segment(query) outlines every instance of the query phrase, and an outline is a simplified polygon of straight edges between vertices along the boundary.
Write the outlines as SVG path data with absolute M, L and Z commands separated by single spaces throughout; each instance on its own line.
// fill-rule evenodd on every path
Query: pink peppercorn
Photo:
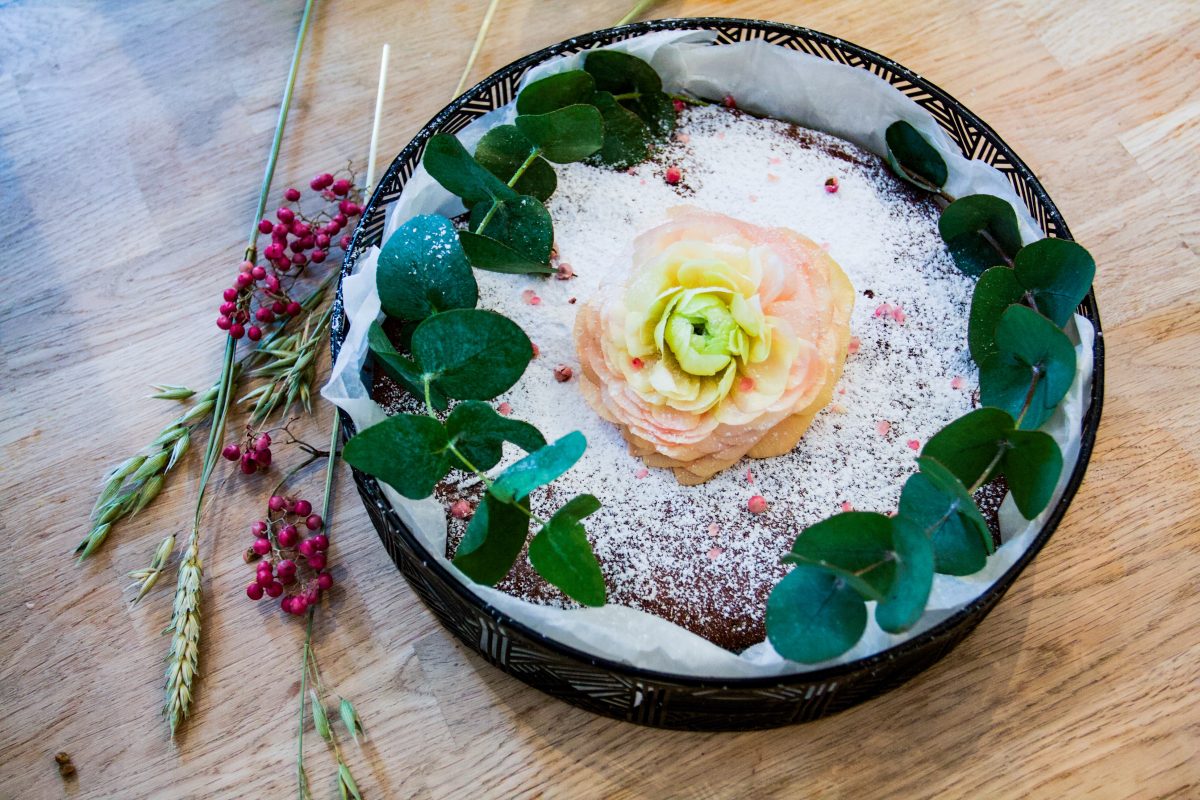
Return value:
M 767 509 L 767 500 L 761 495 L 754 495 L 748 500 L 747 507 L 750 512 L 756 514 L 763 514 Z

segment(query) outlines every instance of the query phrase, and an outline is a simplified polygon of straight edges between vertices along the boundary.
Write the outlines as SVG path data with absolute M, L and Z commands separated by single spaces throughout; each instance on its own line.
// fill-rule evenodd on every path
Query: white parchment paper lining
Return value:
M 1078 457 L 1081 423 L 1090 395 L 1094 330 L 1089 321 L 1077 315 L 1066 329 L 1077 349 L 1078 370 L 1070 391 L 1043 429 L 1055 438 L 1064 454 L 1064 468 L 1053 503 L 1034 521 L 1023 520 L 1009 496 L 998 513 L 1004 542 L 979 573 L 965 577 L 936 575 L 925 615 L 912 630 L 900 635 L 887 634 L 874 623 L 873 610 L 863 638 L 844 655 L 822 664 L 802 665 L 782 659 L 766 641 L 737 655 L 661 618 L 621 605 L 565 610 L 537 605 L 470 581 L 447 560 L 445 511 L 435 500 L 408 501 L 383 483 L 383 489 L 396 511 L 427 548 L 429 554 L 483 601 L 517 620 L 565 644 L 596 655 L 648 669 L 686 675 L 719 678 L 766 676 L 802 672 L 875 654 L 925 631 L 976 598 L 1000 578 L 1029 546 L 1060 496 Z M 883 80 L 866 71 L 757 41 L 710 47 L 714 34 L 706 31 L 656 32 L 610 46 L 648 60 L 662 76 L 666 90 L 716 99 L 732 94 L 743 109 L 834 134 L 881 155 L 885 154 L 884 129 L 897 118 L 910 122 L 933 142 L 948 164 L 950 177 L 945 188 L 954 197 L 983 192 L 1005 198 L 1016 209 L 1023 240 L 1028 244 L 1043 235 L 1006 178 L 990 165 L 966 159 L 929 114 Z M 355 274 L 343 281 L 344 303 L 351 327 L 322 396 L 347 411 L 360 431 L 386 416 L 360 378 L 368 350 L 365 339 L 369 324 L 381 316 L 375 281 L 377 247 L 358 259 Z M 419 166 L 396 202 L 389 207 L 384 240 L 404 221 L 418 214 L 456 215 L 465 209 Z M 515 116 L 511 103 L 480 118 L 457 134 L 469 151 L 486 130 Z M 521 84 L 581 65 L 581 53 L 552 60 L 529 71 Z

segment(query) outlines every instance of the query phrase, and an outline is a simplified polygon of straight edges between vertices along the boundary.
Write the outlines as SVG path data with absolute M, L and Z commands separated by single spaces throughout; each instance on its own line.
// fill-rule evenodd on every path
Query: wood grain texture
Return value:
M 655 16 L 728 15 L 772 19 L 814 27 L 887 54 L 945 88 L 994 126 L 1040 176 L 1078 237 L 1095 255 L 1108 354 L 1104 419 L 1087 479 L 1057 535 L 991 616 L 947 659 L 906 686 L 833 718 L 786 730 L 741 734 L 688 734 L 650 730 L 591 716 L 527 688 L 467 652 L 442 630 L 396 573 L 343 473 L 332 532 L 338 588 L 318 623 L 318 649 L 327 681 L 355 700 L 369 728 L 366 746 L 346 748 L 360 785 L 369 798 L 1200 797 L 1200 525 L 1200 302 L 1200 8 L 1193 2 L 1023 0 L 938 4 L 767 1 L 669 0 Z M 0 232 L 6 245 L 0 277 L 0 448 L 0 795 L 7 798 L 282 797 L 291 795 L 301 627 L 272 607 L 245 601 L 243 551 L 267 481 L 232 481 L 215 495 L 206 524 L 203 674 L 189 726 L 173 745 L 158 714 L 171 577 L 135 609 L 124 603 L 125 573 L 146 563 L 162 535 L 185 530 L 198 469 L 196 452 L 151 509 L 116 530 L 100 554 L 81 568 L 71 558 L 105 467 L 154 436 L 174 412 L 165 403 L 140 399 L 151 380 L 209 386 L 221 359 L 214 308 L 236 265 L 269 142 L 301 3 L 264 0 L 92 3 L 45 0 L 0 6 Z M 486 2 L 320 2 L 278 171 L 277 190 L 366 152 L 380 44 L 391 41 L 393 60 L 380 153 L 393 154 L 446 102 L 469 52 Z M 616 21 L 633 1 L 560 3 L 503 0 L 472 78 L 476 79 L 539 47 Z M 333 772 L 320 739 L 308 737 L 309 769 L 318 798 L 334 795 Z M 63 784 L 51 757 L 70 751 L 79 777 Z M 328 435 L 328 414 L 308 423 L 314 442 Z M 302 487 L 316 498 L 321 476 L 310 473 Z

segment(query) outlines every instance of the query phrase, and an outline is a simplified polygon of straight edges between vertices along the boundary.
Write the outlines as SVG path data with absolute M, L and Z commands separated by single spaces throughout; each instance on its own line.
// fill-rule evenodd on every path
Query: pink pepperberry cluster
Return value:
M 245 441 L 240 445 L 236 443 L 231 443 L 222 448 L 222 456 L 231 461 L 238 461 L 241 472 L 248 475 L 253 474 L 260 469 L 266 470 L 270 466 L 272 459 L 270 447 L 272 441 L 268 432 L 256 434 L 247 426 Z
M 256 601 L 266 596 L 272 599 L 281 598 L 280 608 L 289 614 L 300 615 L 319 601 L 322 593 L 333 587 L 333 577 L 327 570 L 328 537 L 321 532 L 324 522 L 320 515 L 313 513 L 311 501 L 274 495 L 269 498 L 267 518 L 255 521 L 249 528 L 255 540 L 244 556 L 248 562 L 257 562 L 255 581 L 247 586 L 246 595 Z
M 324 263 L 335 244 L 344 250 L 351 239 L 347 234 L 335 239 L 362 210 L 352 174 L 347 170 L 348 177 L 335 178 L 333 174 L 323 173 L 313 178 L 309 185 L 320 199 L 322 208 L 311 215 L 305 214 L 300 205 L 302 194 L 297 188 L 288 188 L 284 193 L 285 204 L 275 211 L 275 221 L 264 217 L 258 224 L 258 232 L 271 237 L 271 243 L 262 250 L 263 264 L 248 260 L 242 263 L 231 287 L 224 290 L 216 325 L 236 340 L 244 336 L 256 342 L 263 336 L 263 327 L 285 316 L 297 316 L 302 310 L 300 303 L 292 299 L 282 282 L 285 277 L 298 278 L 310 264 Z

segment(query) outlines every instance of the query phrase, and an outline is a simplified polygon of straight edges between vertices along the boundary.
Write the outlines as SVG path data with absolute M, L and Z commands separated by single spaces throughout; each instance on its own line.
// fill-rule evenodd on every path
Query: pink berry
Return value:
M 239 323 L 234 323 L 229 328 L 229 334 L 233 339 L 238 340 L 242 338 L 245 334 L 245 330 L 243 325 Z
M 261 537 L 264 536 L 268 526 L 266 520 L 259 520 L 252 523 L 250 527 L 251 533 L 257 537 Z
M 288 272 L 291 267 L 291 260 L 285 255 L 281 255 L 281 256 L 272 260 L 273 265 L 282 272 Z
M 339 242 L 339 246 L 344 250 L 349 249 L 351 242 L 351 237 L 348 235 L 346 235 L 341 238 Z
M 320 589 L 326 591 L 332 587 L 333 583 L 333 576 L 327 572 L 320 572 L 317 577 L 317 584 Z
M 303 236 L 300 242 L 301 248 L 303 250 L 313 249 L 315 242 L 315 234 L 310 233 Z
M 279 279 L 274 275 L 267 275 L 264 281 L 264 283 L 268 291 L 275 293 L 279 292 L 280 286 Z M 275 313 L 281 313 L 280 311 Z
M 298 552 L 303 556 L 307 558 L 317 554 L 317 549 L 314 545 L 311 539 L 305 539 L 298 544 Z
M 312 503 L 306 500 L 298 500 L 295 505 L 295 513 L 300 516 L 308 516 L 312 511 Z
M 231 461 L 235 461 L 239 459 L 241 455 L 240 447 L 236 443 L 232 443 L 225 446 L 222 451 L 222 456 Z
M 289 201 L 294 202 L 300 199 L 301 193 L 295 188 L 287 188 L 284 194 L 285 198 Z
M 301 313 L 301 305 L 295 301 L 287 302 L 285 313 L 291 316 L 295 316 Z
M 324 233 L 320 233 L 315 236 L 314 242 L 316 246 L 323 249 L 328 247 L 330 240 L 329 234 Z
M 249 598 L 256 601 L 261 600 L 264 594 L 263 586 L 256 582 L 249 584 L 246 588 L 246 593 Z
M 281 300 L 272 301 L 270 308 L 273 314 L 278 315 L 282 315 L 286 313 L 287 307 L 287 303 Z
M 277 598 L 283 594 L 284 589 L 283 584 L 276 580 L 265 586 L 265 591 L 268 596 L 272 598 Z
M 250 325 L 247 330 L 247 336 L 252 341 L 259 341 L 262 336 L 262 331 L 258 326 Z
M 270 308 L 264 306 L 257 309 L 255 313 L 255 318 L 259 321 L 265 323 L 269 323 L 274 321 L 274 314 Z
M 474 510 L 471 503 L 464 499 L 460 499 L 451 504 L 449 511 L 452 517 L 462 520 L 467 519 L 472 516 Z
M 347 215 L 340 211 L 331 218 L 331 223 L 335 224 L 339 230 L 347 225 L 348 219 Z
M 331 185 L 335 181 L 332 175 L 328 173 L 322 173 L 314 177 L 310 184 L 314 191 L 319 191 Z
M 258 229 L 260 233 L 267 234 L 271 233 L 273 229 L 273 225 L 268 219 L 264 218 L 258 224 Z
M 294 526 L 287 526 L 277 534 L 277 538 L 281 547 L 290 548 L 296 545 L 299 538 L 298 532 Z
M 767 500 L 761 495 L 754 495 L 749 500 L 747 505 L 749 512 L 756 514 L 763 514 L 767 509 Z
M 667 168 L 665 175 L 665 181 L 670 185 L 675 185 L 680 182 L 682 175 L 681 170 L 677 167 L 673 166 Z
M 333 183 L 331 188 L 335 195 L 344 196 L 350 191 L 351 187 L 350 181 L 343 179 L 339 179 Z
M 227 301 L 222 303 L 218 310 L 222 316 L 230 316 L 234 314 L 237 308 L 236 303 Z
M 252 474 L 256 472 L 258 468 L 258 464 L 253 453 L 251 452 L 246 452 L 241 456 L 240 465 L 240 469 L 243 474 Z
M 338 203 L 338 208 L 340 212 L 348 217 L 354 215 L 354 210 L 353 212 L 354 205 L 352 201 L 348 200 L 343 200 Z
M 292 258 L 293 263 L 298 266 L 303 266 L 308 263 L 308 258 L 302 254 L 296 253 Z
M 303 237 L 310 233 L 311 229 L 307 223 L 297 220 L 292 224 L 290 229 L 292 234 L 297 237 Z
M 285 240 L 290 228 L 287 224 L 280 222 L 272 226 L 272 235 L 274 239 L 281 243 Z
M 261 281 L 265 279 L 267 275 L 266 269 L 262 265 L 257 265 L 251 269 L 251 276 L 257 281 Z
M 265 587 L 269 586 L 272 583 L 276 581 L 273 576 L 269 571 L 267 572 L 259 571 L 256 576 L 256 581 L 260 586 Z
M 554 378 L 560 383 L 569 381 L 573 376 L 573 369 L 567 365 L 559 365 L 554 370 Z
M 267 555 L 271 550 L 271 545 L 268 539 L 260 536 L 259 538 L 256 538 L 252 546 L 253 551 L 261 556 Z
M 231 287 L 224 290 L 223 295 L 223 299 L 228 302 L 236 301 L 238 297 L 239 293 L 238 289 Z
M 272 495 L 269 499 L 268 506 L 271 511 L 278 512 L 284 508 L 285 502 L 284 497 L 277 495 Z
M 234 284 L 238 289 L 244 289 L 250 286 L 253 282 L 253 277 L 248 273 L 239 273 L 235 279 Z
M 292 613 L 296 615 L 301 615 L 306 611 L 309 604 L 308 602 L 308 598 L 302 595 L 297 595 L 293 597 L 291 609 Z
M 320 515 L 315 514 L 311 514 L 306 517 L 305 524 L 309 530 L 314 531 L 319 530 L 323 525 L 323 520 Z
M 322 263 L 326 259 L 327 253 L 323 250 L 319 249 L 315 249 L 311 254 L 311 261 L 314 263 Z
M 728 108 L 732 109 L 737 107 L 735 99 L 730 95 L 726 95 L 723 99 L 723 105 Z
M 825 191 L 832 194 L 837 192 L 839 188 L 839 183 L 837 177 L 829 177 L 824 183 Z
M 271 445 L 272 441 L 269 433 L 264 432 L 255 440 L 254 444 L 255 450 L 265 450 Z
M 328 544 L 329 544 L 327 536 L 323 534 L 319 534 L 308 539 L 312 542 L 313 549 L 316 551 L 324 551 L 328 549 Z
M 294 575 L 297 570 L 297 566 L 295 562 L 289 559 L 284 559 L 278 563 L 275 569 L 276 573 L 281 576 L 288 575 Z
M 317 552 L 307 558 L 308 564 L 313 570 L 319 571 L 325 568 L 326 564 L 326 555 L 322 552 Z
M 272 461 L 272 453 L 268 448 L 263 450 L 256 450 L 253 454 L 258 467 L 265 469 L 269 467 Z
M 286 225 L 290 224 L 294 220 L 295 216 L 293 211 L 285 207 L 282 207 L 276 210 L 276 218 L 282 223 Z
M 671 102 L 676 113 L 681 112 L 685 109 L 685 104 L 681 100 L 675 99 Z

